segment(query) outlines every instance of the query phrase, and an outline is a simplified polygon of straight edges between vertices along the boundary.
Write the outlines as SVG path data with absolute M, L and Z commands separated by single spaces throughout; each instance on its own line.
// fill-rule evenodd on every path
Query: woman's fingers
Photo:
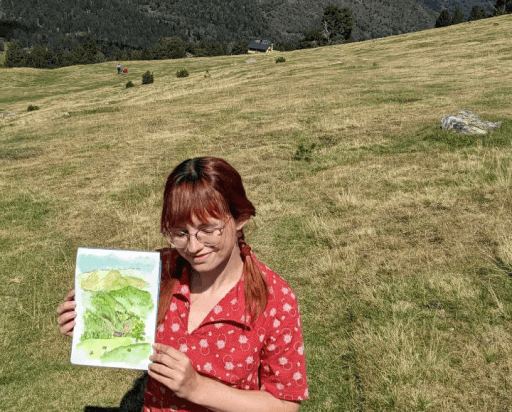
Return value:
M 66 301 L 70 300 L 74 300 L 75 293 L 74 289 L 72 290 L 66 295 L 65 299 Z
M 180 361 L 187 357 L 183 353 L 176 349 L 170 346 L 157 343 L 156 342 L 153 346 L 154 349 L 156 354 L 162 353 L 168 356 L 173 360 L 176 361 Z
M 61 333 L 62 333 L 68 336 L 73 337 L 73 331 L 74 327 L 76 324 L 76 323 L 74 320 L 60 327 Z
M 72 289 L 66 296 L 64 301 L 57 309 L 58 314 L 60 315 L 57 320 L 60 327 L 60 331 L 64 334 L 69 336 L 73 336 L 73 329 L 76 323 L 74 320 L 77 315 L 75 310 L 76 306 L 76 303 L 74 299 L 75 293 Z
M 62 326 L 71 321 L 74 321 L 77 315 L 75 311 L 68 311 L 64 313 L 58 318 L 58 323 Z
M 60 305 L 57 309 L 57 312 L 61 315 L 67 312 L 72 311 L 74 310 L 76 306 L 76 302 L 74 301 L 66 301 Z

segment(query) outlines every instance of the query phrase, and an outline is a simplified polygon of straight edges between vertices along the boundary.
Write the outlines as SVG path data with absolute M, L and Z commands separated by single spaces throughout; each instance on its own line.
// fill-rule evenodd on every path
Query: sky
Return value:
M 160 256 L 159 252 L 147 252 L 120 250 L 105 249 L 78 248 L 76 265 L 77 273 L 89 272 L 98 269 L 137 269 L 143 272 L 150 272 L 159 267 L 160 261 Z

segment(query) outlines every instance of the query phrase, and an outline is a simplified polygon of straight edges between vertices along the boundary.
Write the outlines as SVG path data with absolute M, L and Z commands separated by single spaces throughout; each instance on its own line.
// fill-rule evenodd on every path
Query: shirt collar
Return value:
M 227 322 L 231 322 L 236 323 L 248 328 L 251 328 L 251 317 L 249 314 L 245 315 L 245 308 L 246 302 L 244 290 L 244 274 L 235 285 L 221 300 L 212 310 L 202 322 L 201 326 L 208 323 Z M 191 302 L 190 281 L 190 270 L 184 268 L 181 276 L 173 291 L 173 295 L 182 299 L 189 303 Z

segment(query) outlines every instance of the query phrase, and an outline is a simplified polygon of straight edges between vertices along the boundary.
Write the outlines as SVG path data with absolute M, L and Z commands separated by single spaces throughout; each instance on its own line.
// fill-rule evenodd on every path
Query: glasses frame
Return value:
M 199 230 L 192 234 L 187 231 L 179 231 L 184 234 L 185 234 L 186 238 L 186 242 L 182 246 L 178 246 L 175 241 L 172 232 L 170 232 L 165 236 L 171 241 L 171 245 L 176 248 L 180 248 L 187 247 L 190 241 L 191 237 L 195 237 L 198 242 L 205 246 L 215 246 L 220 243 L 223 232 L 227 225 L 227 221 L 222 227 L 210 229 L 208 231 L 212 230 L 212 234 L 217 231 L 219 231 L 218 237 L 218 241 L 215 243 L 204 243 L 198 238 L 198 234 L 202 232 L 206 234 L 207 232 L 204 230 Z

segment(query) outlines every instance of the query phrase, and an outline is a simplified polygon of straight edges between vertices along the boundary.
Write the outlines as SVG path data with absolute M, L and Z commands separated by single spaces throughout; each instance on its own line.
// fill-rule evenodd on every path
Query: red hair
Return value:
M 222 219 L 230 215 L 236 220 L 254 216 L 256 212 L 254 206 L 247 198 L 241 176 L 232 166 L 222 159 L 211 157 L 202 157 L 186 160 L 176 167 L 168 177 L 164 192 L 164 199 L 161 220 L 161 233 L 168 236 L 171 229 L 184 222 L 192 223 L 192 215 L 205 224 L 210 216 L 217 219 Z M 239 239 L 239 245 L 243 262 L 244 284 L 244 291 L 246 302 L 246 313 L 253 323 L 263 312 L 267 304 L 268 286 L 264 275 L 251 256 L 251 249 L 244 240 L 243 230 Z M 176 250 L 168 248 L 161 251 L 162 261 L 162 275 L 157 324 L 162 324 L 170 304 L 174 288 L 184 270 L 190 270 L 189 264 L 179 254 Z

